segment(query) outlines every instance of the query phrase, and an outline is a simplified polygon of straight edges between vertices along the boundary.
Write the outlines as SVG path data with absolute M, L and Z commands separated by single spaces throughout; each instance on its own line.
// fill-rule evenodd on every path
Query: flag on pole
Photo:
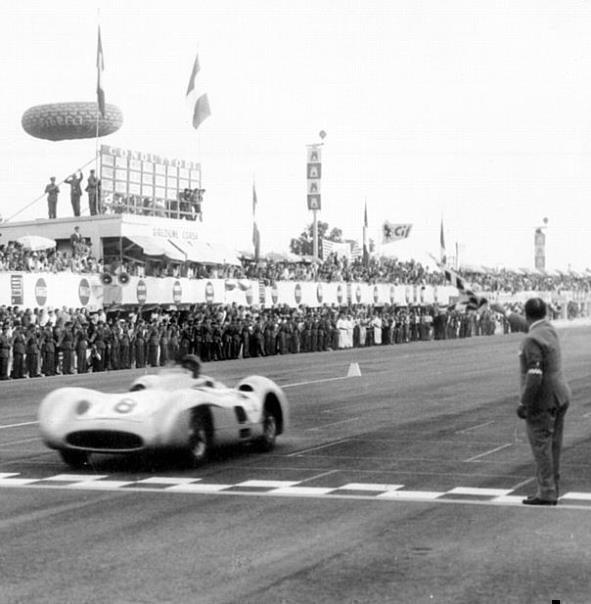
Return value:
M 441 219 L 440 238 L 440 258 L 441 264 L 445 266 L 447 261 L 445 242 L 444 235 L 443 219 Z
M 255 185 L 253 182 L 253 203 L 252 207 L 253 217 L 253 231 L 252 240 L 254 248 L 254 256 L 255 262 L 259 262 L 260 252 L 260 234 L 256 220 L 256 215 L 257 203 L 258 203 Z
M 104 58 L 102 45 L 100 25 L 99 24 L 98 31 L 97 58 L 96 64 L 97 66 L 97 95 L 98 109 L 102 117 L 105 117 L 105 93 L 102 84 L 102 74 L 104 70 Z
M 186 94 L 186 99 L 191 103 L 192 111 L 192 125 L 196 130 L 204 120 L 211 115 L 208 97 L 197 80 L 197 76 L 200 71 L 199 57 L 197 53 L 194 63 L 189 82 Z
M 363 262 L 364 266 L 367 266 L 369 262 L 369 256 L 368 233 L 368 227 L 367 206 L 367 202 L 365 201 L 364 217 L 363 236 Z
M 455 287 L 463 298 L 460 302 L 460 304 L 465 305 L 468 310 L 476 310 L 489 302 L 486 298 L 473 291 L 471 287 L 466 282 L 464 278 L 459 275 L 456 271 L 451 268 L 447 267 L 442 263 L 437 260 L 434 256 L 430 254 L 431 256 L 438 266 L 444 273 L 445 277 L 450 284 Z

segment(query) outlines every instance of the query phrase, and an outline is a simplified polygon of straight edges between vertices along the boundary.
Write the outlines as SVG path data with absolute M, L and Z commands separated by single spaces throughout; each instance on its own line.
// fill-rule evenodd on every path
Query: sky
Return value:
M 252 185 L 256 183 L 262 251 L 283 251 L 313 220 L 306 204 L 306 145 L 320 142 L 319 132 L 324 129 L 321 220 L 343 230 L 344 237 L 361 241 L 364 206 L 367 202 L 369 233 L 380 253 L 425 261 L 429 253 L 439 256 L 439 229 L 443 219 L 448 256 L 459 250 L 459 263 L 512 268 L 534 268 L 534 230 L 547 218 L 547 268 L 591 268 L 591 0 L 384 0 L 288 0 L 114 1 L 24 0 L 5 6 L 0 47 L 3 109 L 0 115 L 0 213 L 5 220 L 27 207 L 15 220 L 47 216 L 43 189 L 52 174 L 61 180 L 95 156 L 95 140 L 50 142 L 33 138 L 23 131 L 20 120 L 26 108 L 43 103 L 96 100 L 96 38 L 100 20 L 105 63 L 104 82 L 106 100 L 122 109 L 125 124 L 101 143 L 201 162 L 205 193 L 203 237 L 245 250 L 252 249 Z M 194 131 L 184 96 L 196 51 L 201 63 L 200 83 L 210 96 L 211 116 Z M 381 247 L 381 227 L 385 221 L 414 224 L 408 240 Z M 71 214 L 67 187 L 62 187 L 57 217 Z

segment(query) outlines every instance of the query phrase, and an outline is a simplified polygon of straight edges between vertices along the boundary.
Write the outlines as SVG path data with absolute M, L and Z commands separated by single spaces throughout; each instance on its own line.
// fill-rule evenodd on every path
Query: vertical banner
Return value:
M 321 196 L 320 192 L 321 172 L 321 145 L 309 145 L 307 151 L 307 202 L 309 210 L 321 210 Z
M 545 270 L 546 263 L 545 252 L 545 241 L 546 237 L 541 227 L 536 229 L 534 239 L 535 268 L 538 270 Z
M 24 305 L 24 298 L 23 275 L 16 275 L 11 275 L 10 278 L 11 302 L 12 305 Z

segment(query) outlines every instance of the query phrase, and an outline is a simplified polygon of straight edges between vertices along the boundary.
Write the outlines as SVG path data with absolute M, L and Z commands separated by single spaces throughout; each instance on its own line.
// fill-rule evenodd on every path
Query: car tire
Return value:
M 86 452 L 80 451 L 64 450 L 60 450 L 59 453 L 63 461 L 69 466 L 73 469 L 81 469 L 89 466 L 90 454 Z
M 265 408 L 263 415 L 263 434 L 258 441 L 258 447 L 261 452 L 269 452 L 274 449 L 278 430 L 278 421 L 274 412 Z
M 208 459 L 212 446 L 212 430 L 211 421 L 207 413 L 200 411 L 195 411 L 192 416 L 189 428 L 188 457 L 190 464 L 194 467 L 198 467 L 204 464 Z

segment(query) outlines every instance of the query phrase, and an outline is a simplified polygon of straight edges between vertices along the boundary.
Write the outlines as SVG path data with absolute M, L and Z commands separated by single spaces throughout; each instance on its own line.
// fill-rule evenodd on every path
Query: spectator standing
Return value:
M 89 176 L 87 180 L 87 185 L 85 189 L 88 193 L 89 207 L 90 215 L 97 215 L 97 195 L 99 183 L 99 179 L 95 175 L 95 170 L 91 168 Z
M 5 380 L 9 379 L 9 373 L 8 375 L 11 346 L 11 342 L 8 334 L 8 325 L 4 324 L 2 327 L 2 331 L 0 335 L 0 380 Z
M 50 179 L 50 183 L 46 185 L 45 190 L 46 195 L 47 193 L 48 209 L 48 215 L 49 219 L 56 219 L 56 213 L 58 197 L 60 191 L 58 186 L 55 183 L 56 178 L 53 175 Z
M 70 175 L 64 182 L 70 185 L 70 193 L 71 203 L 73 211 L 75 217 L 80 217 L 80 201 L 82 194 L 81 181 L 83 180 L 83 176 L 82 171 L 78 172 L 78 176 L 75 174 Z

